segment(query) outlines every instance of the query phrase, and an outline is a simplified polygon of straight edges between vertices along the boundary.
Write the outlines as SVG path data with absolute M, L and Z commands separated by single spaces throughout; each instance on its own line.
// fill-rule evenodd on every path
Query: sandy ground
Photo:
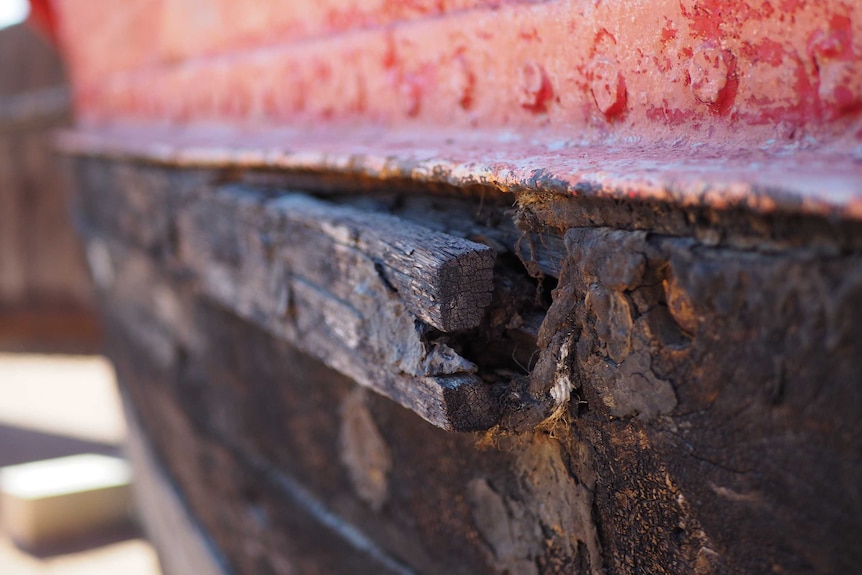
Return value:
M 45 356 L 0 353 L 0 466 L 87 452 L 117 454 L 125 429 L 111 367 L 104 359 L 92 357 Z M 159 575 L 158 563 L 152 547 L 144 540 L 132 533 L 118 533 L 43 552 L 37 556 L 18 549 L 0 532 L 0 575 Z

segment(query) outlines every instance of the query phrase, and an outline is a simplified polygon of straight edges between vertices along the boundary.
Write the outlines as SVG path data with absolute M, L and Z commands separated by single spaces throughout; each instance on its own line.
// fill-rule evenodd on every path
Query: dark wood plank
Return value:
M 346 206 L 338 206 L 301 195 L 287 195 L 268 202 L 265 208 L 283 227 L 287 244 L 306 247 L 319 236 L 326 242 L 356 249 L 374 262 L 382 278 L 398 295 L 412 313 L 441 331 L 448 332 L 477 327 L 492 297 L 494 253 L 488 246 L 434 231 L 390 215 L 363 211 Z
M 203 243 L 199 235 L 180 252 L 195 255 L 182 260 L 183 269 L 192 271 L 196 288 L 230 309 L 358 382 L 390 397 L 437 426 L 458 431 L 486 429 L 497 422 L 497 402 L 493 399 L 491 386 L 475 375 L 476 366 L 459 355 L 444 343 L 428 341 L 421 326 L 380 278 L 372 262 L 361 259 L 351 260 L 352 279 L 364 282 L 365 288 L 360 298 L 346 301 L 301 277 L 278 274 L 279 283 L 270 283 L 270 269 L 262 252 L 248 252 L 236 269 L 215 257 L 219 243 Z M 157 266 L 144 253 L 113 242 L 92 238 L 88 242 L 88 250 L 102 294 L 123 305 L 122 319 L 131 335 L 162 365 L 171 363 L 176 344 L 171 343 L 177 308 L 170 284 L 160 277 Z M 210 218 L 211 230 L 217 229 L 217 221 Z
M 173 186 L 161 196 L 136 186 L 147 178 L 105 180 L 110 170 L 96 164 L 87 176 L 102 190 L 89 197 L 88 213 L 95 215 L 90 245 L 98 269 L 120 374 L 182 488 L 239 573 L 267 572 L 293 560 L 313 572 L 323 560 L 318 546 L 290 546 L 299 527 L 290 503 L 296 484 L 403 563 L 422 573 L 854 573 L 860 562 L 860 469 L 862 337 L 862 255 L 827 243 L 826 227 L 799 230 L 821 239 L 809 246 L 775 237 L 752 247 L 752 236 L 724 240 L 706 225 L 688 237 L 600 226 L 604 211 L 584 225 L 576 204 L 547 198 L 547 210 L 520 219 L 530 242 L 555 233 L 558 282 L 551 298 L 508 250 L 496 260 L 494 298 L 480 327 L 457 335 L 417 331 L 415 317 L 362 251 L 342 243 L 289 235 L 267 216 L 266 205 L 277 192 L 225 190 L 205 181 L 194 193 L 174 173 L 152 177 L 151 184 Z M 485 380 L 505 409 L 500 426 L 484 434 L 447 434 L 386 398 L 391 396 L 421 414 L 422 405 L 471 408 L 471 399 L 446 399 L 444 380 L 465 374 Z M 413 351 L 416 344 L 444 343 L 475 365 L 432 377 Z M 513 331 L 538 334 L 538 350 L 506 368 L 486 351 L 500 348 Z M 353 572 L 343 548 L 327 567 L 333 572 Z M 120 217 L 98 204 L 117 197 Z M 516 306 L 525 291 L 537 305 Z M 162 218 L 139 218 L 150 209 Z M 555 212 L 555 221 L 532 217 Z M 435 382 L 429 393 L 417 381 Z M 534 259 L 525 245 L 527 269 Z M 213 499 L 230 503 L 215 509 Z

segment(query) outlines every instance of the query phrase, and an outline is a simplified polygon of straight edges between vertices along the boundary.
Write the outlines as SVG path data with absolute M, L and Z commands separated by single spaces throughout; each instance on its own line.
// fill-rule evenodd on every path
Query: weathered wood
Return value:
M 800 249 L 774 253 L 713 248 L 690 239 L 651 236 L 642 232 L 582 228 L 568 230 L 559 286 L 540 334 L 542 352 L 531 375 L 529 394 L 542 414 L 531 418 L 523 394 L 504 420 L 514 427 L 531 427 L 557 410 L 553 389 L 565 381 L 572 394 L 585 402 L 579 426 L 594 450 L 600 489 L 618 494 L 602 530 L 607 563 L 624 572 L 630 557 L 653 566 L 646 571 L 671 570 L 675 560 L 695 566 L 695 572 L 786 572 L 843 573 L 855 570 L 860 558 L 856 543 L 862 527 L 857 511 L 861 507 L 859 449 L 862 359 L 859 352 L 862 287 L 862 259 L 859 255 L 825 256 L 817 250 Z M 659 482 L 668 482 L 660 490 L 670 507 L 651 506 L 640 499 Z M 630 523 L 634 514 L 653 527 L 645 530 Z M 679 517 L 680 529 L 674 536 L 671 516 Z M 662 541 L 655 529 L 664 530 L 668 539 Z
M 169 474 L 181 489 L 182 501 L 172 503 L 187 504 L 201 520 L 218 549 L 226 554 L 228 573 L 378 573 L 390 575 L 408 575 L 412 571 L 349 522 L 331 500 L 321 500 L 314 491 L 271 465 L 254 451 L 239 449 L 235 442 L 219 440 L 216 430 L 228 428 L 234 415 L 220 408 L 206 415 L 213 404 L 209 394 L 196 395 L 207 387 L 197 389 L 197 367 L 182 360 L 168 369 L 155 363 L 135 367 L 137 382 L 145 385 L 127 388 L 130 413 L 145 431 L 134 442 L 150 441 Z M 195 547 L 206 541 L 193 542 L 192 548 L 177 550 L 175 543 L 156 536 L 155 542 L 170 559 L 178 559 L 165 566 L 180 567 L 203 560 L 203 566 L 221 559 Z M 294 365 L 283 375 L 311 376 L 304 356 L 295 354 L 291 348 L 266 335 L 257 353 L 270 354 L 269 342 L 281 350 L 280 365 Z M 183 377 L 175 380 L 177 392 L 201 399 L 194 418 L 171 401 L 164 385 L 173 380 L 171 370 L 190 368 L 191 379 Z M 328 382 L 308 379 L 300 393 L 307 398 L 320 397 L 320 386 L 328 387 Z M 126 356 L 116 365 L 123 374 L 136 360 Z M 338 412 L 324 411 L 306 414 L 321 420 L 336 416 Z M 199 327 L 203 318 L 192 312 L 185 317 Z M 234 376 L 221 365 L 212 373 L 229 378 Z M 144 503 L 158 503 L 159 493 L 151 493 Z M 152 430 L 153 416 L 160 419 L 159 430 Z M 164 450 L 168 436 L 177 449 Z M 258 414 L 257 420 L 270 417 L 270 411 L 264 410 Z M 119 339 L 111 343 L 112 348 L 130 343 Z M 265 333 L 246 322 L 239 322 L 257 333 Z M 290 450 L 293 440 L 285 437 L 282 444 Z M 252 503 L 250 508 L 235 503 L 246 499 Z M 205 420 L 208 432 L 202 435 L 200 425 Z M 253 362 L 246 365 L 270 369 L 265 365 Z M 216 312 L 236 317 L 214 307 L 209 307 Z M 151 400 L 141 404 L 141 393 Z M 333 430 L 316 429 L 326 435 Z M 190 550 L 192 557 L 181 557 Z M 320 368 L 338 378 L 334 372 Z
M 0 76 L 0 97 L 15 95 L 23 92 L 36 91 L 56 87 L 65 83 L 65 75 L 62 62 L 54 47 L 30 27 L 24 24 L 20 24 L 3 29 L 0 33 L 0 68 L 3 72 Z
M 357 203 L 404 218 L 435 230 L 492 246 L 498 254 L 512 253 L 518 255 L 528 266 L 529 271 L 536 276 L 543 274 L 550 277 L 557 277 L 560 271 L 559 266 L 564 257 L 565 249 L 561 232 L 550 228 L 535 230 L 525 224 L 520 231 L 512 218 L 513 213 L 508 199 L 488 193 L 479 197 L 479 205 L 465 198 L 416 195 L 402 195 L 390 194 L 382 197 L 354 196 L 341 197 L 340 201 Z
M 42 353 L 91 354 L 97 351 L 102 332 L 100 322 L 92 309 L 76 310 L 63 307 L 43 306 L 27 308 L 22 307 L 0 309 L 0 349 L 11 352 L 33 352 L 37 350 Z
M 366 260 L 372 263 L 378 275 L 411 313 L 441 331 L 449 332 L 478 327 L 492 298 L 494 254 L 490 247 L 428 229 L 385 214 L 361 211 L 296 194 L 283 195 L 271 200 L 249 188 L 228 188 L 198 199 L 178 218 L 181 237 L 196 241 L 182 256 L 191 261 L 204 242 L 221 261 L 227 259 L 234 263 L 248 256 L 254 258 L 251 250 L 272 251 L 272 255 L 262 255 L 286 274 L 303 278 L 347 301 L 355 301 L 360 280 L 353 268 Z M 212 236 L 220 231 L 221 237 Z
M 451 566 L 449 573 L 470 573 L 461 556 L 429 556 L 422 541 L 415 539 L 414 527 L 405 531 L 399 522 L 379 522 L 385 533 L 368 529 L 369 514 L 364 504 L 346 496 L 352 489 L 339 453 L 330 449 L 339 443 L 341 413 L 346 415 L 346 397 L 353 383 L 221 308 L 200 300 L 186 300 L 194 309 L 183 318 L 196 334 L 202 328 L 213 336 L 203 349 L 189 351 L 172 366 L 162 367 L 142 356 L 112 354 L 142 423 L 191 506 L 237 573 L 295 572 L 310 573 L 379 573 L 440 572 L 433 564 Z M 437 430 L 385 398 L 397 418 L 380 427 L 388 443 L 393 435 L 416 439 L 415 430 Z M 399 486 L 408 484 L 393 477 L 386 489 L 387 510 L 395 509 L 399 517 L 411 514 L 416 506 L 402 504 Z M 414 498 L 424 506 L 433 499 L 441 511 L 447 506 L 444 493 L 415 493 Z M 124 326 L 110 345 L 115 352 L 134 344 Z M 260 430 L 275 425 L 282 429 L 281 438 L 260 434 Z M 180 408 L 174 393 L 194 401 L 194 409 Z M 448 527 L 440 523 L 434 541 L 449 539 Z M 353 405 L 354 410 L 367 410 L 376 393 Z M 249 536 L 258 542 L 257 550 L 247 554 Z M 117 318 L 125 310 L 111 307 L 108 317 Z M 274 375 L 282 384 L 271 388 L 267 382 Z M 256 511 L 236 502 L 248 498 Z M 431 460 L 422 462 L 415 473 L 422 473 Z M 358 435 L 354 442 L 366 442 L 366 436 Z M 466 565 L 478 565 L 473 557 Z M 430 517 L 415 516 L 425 523 Z
M 51 135 L 45 127 L 39 130 L 8 133 L 0 132 L 0 240 L 0 308 L 35 309 L 41 308 L 89 309 L 92 295 L 83 256 L 70 225 L 64 196 L 65 184 L 51 148 Z
M 347 573 L 380 570 L 380 561 L 424 573 L 853 573 L 860 562 L 860 470 L 862 341 L 862 257 L 856 251 L 770 239 L 763 250 L 741 249 L 706 232 L 683 237 L 581 225 L 576 212 L 560 209 L 552 222 L 544 209 L 521 214 L 523 267 L 514 256 L 515 245 L 498 248 L 494 296 L 480 327 L 445 337 L 445 343 L 473 365 L 489 399 L 502 403 L 501 425 L 485 434 L 449 434 L 428 424 L 381 395 L 363 392 L 352 382 L 398 397 L 384 371 L 412 356 L 363 341 L 373 315 L 407 341 L 436 341 L 434 332 L 411 332 L 397 322 L 414 317 L 359 249 L 319 239 L 304 256 L 265 215 L 265 206 L 278 192 L 212 184 L 198 174 L 183 178 L 168 171 L 94 164 L 85 170 L 91 259 L 97 263 L 119 376 L 190 506 L 238 574 L 281 571 Z M 357 559 L 355 545 L 328 554 L 302 530 L 348 540 L 357 528 L 378 559 Z M 499 242 L 509 231 L 468 230 L 475 206 L 459 218 L 428 223 L 438 231 Z M 528 242 L 551 236 L 544 265 L 531 260 Z M 560 278 L 551 298 L 542 290 L 545 268 Z M 376 208 L 406 214 L 410 201 Z M 435 402 L 436 394 L 425 398 L 410 384 L 416 402 Z M 95 201 L 114 200 L 119 217 Z M 172 194 L 146 189 L 171 184 Z M 305 272 L 290 277 L 288 263 Z M 162 218 L 139 218 L 150 209 Z
M 789 572 L 843 573 L 855 559 L 853 540 L 860 527 L 851 510 L 859 506 L 850 482 L 855 473 L 839 460 L 852 461 L 853 435 L 843 436 L 844 456 L 825 444 L 832 432 L 785 436 L 801 425 L 820 425 L 833 418 L 837 400 L 852 412 L 859 403 L 849 388 L 829 383 L 821 392 L 834 398 L 800 418 L 793 412 L 809 401 L 798 383 L 761 426 L 766 443 L 744 441 L 756 415 L 729 415 L 745 405 L 754 410 L 762 381 L 742 378 L 727 386 L 727 372 L 717 374 L 709 407 L 698 409 L 682 394 L 677 410 L 655 418 L 607 415 L 601 398 L 588 406 L 578 405 L 548 433 L 531 430 L 517 436 L 457 436 L 442 434 L 385 401 L 369 396 L 359 408 L 345 379 L 317 368 L 251 325 L 231 318 L 231 313 L 205 306 L 175 322 L 206 338 L 208 346 L 184 356 L 179 365 L 159 375 L 158 363 L 127 353 L 121 356 L 121 377 L 134 388 L 136 402 L 147 409 L 149 425 L 176 466 L 185 467 L 192 443 L 231 444 L 237 453 L 253 453 L 271 462 L 277 472 L 296 476 L 332 508 L 424 573 L 528 572 L 699 573 L 758 572 L 764 564 L 786 565 Z M 391 458 L 383 495 L 366 500 L 347 466 L 349 445 L 339 440 L 339 418 L 348 411 L 330 409 L 342 405 L 369 410 Z M 201 513 L 241 565 L 252 561 L 229 540 L 243 537 L 207 509 L 212 498 L 226 498 L 218 483 L 186 469 L 183 488 L 197 493 Z M 294 560 L 291 554 L 268 543 L 257 559 L 272 564 Z M 818 498 L 802 498 L 789 487 L 796 481 L 818 486 Z M 189 418 L 195 431 L 179 432 L 165 425 L 165 418 Z M 614 393 L 636 390 L 637 379 L 620 380 Z M 280 504 L 257 502 L 271 519 Z M 597 239 L 593 247 L 610 242 L 609 251 L 621 250 L 610 238 Z M 756 519 L 771 527 L 760 532 L 749 523 Z M 343 498 L 353 489 L 357 501 L 347 505 Z M 239 519 L 245 513 L 241 505 L 229 512 Z M 816 540 L 810 541 L 800 533 L 816 530 Z M 267 527 L 276 533 L 285 527 L 277 522 Z M 732 525 L 724 526 L 723 513 L 733 517 Z M 846 478 L 828 486 L 825 477 Z M 373 511 L 378 497 L 385 499 L 378 512 Z M 552 532 L 551 544 L 538 534 Z M 111 315 L 126 313 L 121 305 Z M 277 391 L 267 382 L 278 381 Z
M 481 319 L 491 298 L 493 255 L 491 248 L 435 232 L 380 214 L 367 213 L 293 194 L 271 200 L 249 189 L 222 189 L 191 202 L 178 216 L 179 260 L 198 276 L 206 293 L 357 381 L 381 391 L 441 427 L 461 430 L 487 428 L 495 422 L 496 414 L 487 384 L 474 375 L 475 365 L 461 357 L 443 341 L 431 341 L 424 336 L 427 329 L 416 318 L 436 318 L 436 326 L 449 330 L 468 327 Z
M 355 210 L 300 197 L 290 211 L 284 209 L 289 200 L 281 197 L 279 208 L 272 208 L 265 196 L 252 191 L 227 189 L 203 195 L 190 202 L 177 214 L 175 267 L 190 273 L 203 293 L 359 382 L 385 394 L 439 426 L 455 430 L 487 429 L 497 421 L 497 406 L 491 387 L 475 375 L 476 366 L 459 355 L 441 339 L 429 340 L 426 327 L 417 320 L 381 273 L 381 265 L 371 256 L 331 237 L 340 233 L 333 220 L 319 219 L 319 224 L 328 230 L 310 228 L 310 214 L 301 212 L 300 206 L 337 214 L 357 226 L 365 215 Z M 88 245 L 91 264 L 101 287 L 129 308 L 130 332 L 140 334 L 142 344 L 154 346 L 154 352 L 166 362 L 172 352 L 165 347 L 167 339 L 146 331 L 154 319 L 141 320 L 149 308 L 165 308 L 164 302 L 152 301 L 152 297 L 169 290 L 154 290 L 159 274 L 145 254 L 93 238 Z M 403 243 L 430 238 L 460 250 L 456 255 L 478 253 L 481 259 L 493 254 L 489 248 L 408 225 L 397 239 Z M 371 213 L 365 226 L 381 221 Z M 393 277 L 402 271 L 389 267 Z
M 336 206 L 298 195 L 279 196 L 263 208 L 283 226 L 285 242 L 304 249 L 292 249 L 290 253 L 303 251 L 320 242 L 319 235 L 327 242 L 355 249 L 373 261 L 385 282 L 394 290 L 412 313 L 441 331 L 448 332 L 477 327 L 491 299 L 494 258 L 493 250 L 487 246 L 433 231 L 386 214 L 364 212 L 345 206 Z
M 124 400 L 123 410 L 128 429 L 125 445 L 125 454 L 134 472 L 133 491 L 137 505 L 136 510 L 146 531 L 146 535 L 158 551 L 161 568 L 165 575 L 181 575 L 185 573 L 193 573 L 197 575 L 227 575 L 228 571 L 223 559 L 189 511 L 187 506 L 171 481 L 162 468 L 159 460 L 149 444 L 148 435 L 141 429 L 134 407 Z

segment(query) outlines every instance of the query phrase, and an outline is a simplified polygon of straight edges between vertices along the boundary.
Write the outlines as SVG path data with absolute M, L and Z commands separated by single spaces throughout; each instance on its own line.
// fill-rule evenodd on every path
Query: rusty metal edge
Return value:
M 546 140 L 504 133 L 462 134 L 387 130 L 380 127 L 260 130 L 216 126 L 185 128 L 150 126 L 114 125 L 106 127 L 85 127 L 59 132 L 56 141 L 59 150 L 67 155 L 100 157 L 151 163 L 182 168 L 267 169 L 391 181 L 413 181 L 419 184 L 444 184 L 459 188 L 482 186 L 508 193 L 535 192 L 622 201 L 644 201 L 686 208 L 705 207 L 720 210 L 740 209 L 757 213 L 800 214 L 846 220 L 862 220 L 862 148 L 850 150 L 833 147 L 726 149 L 686 144 L 665 146 Z

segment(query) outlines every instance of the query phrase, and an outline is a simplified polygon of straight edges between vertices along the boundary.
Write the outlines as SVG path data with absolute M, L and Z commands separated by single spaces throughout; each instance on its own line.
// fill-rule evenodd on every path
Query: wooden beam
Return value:
M 269 201 L 262 192 L 245 187 L 235 186 L 223 188 L 213 195 L 207 195 L 190 207 L 191 217 L 180 217 L 188 236 L 206 235 L 216 243 L 211 217 L 219 217 L 213 212 L 229 217 L 236 213 L 243 214 L 247 229 L 233 231 L 227 241 L 236 240 L 235 245 L 226 245 L 223 237 L 218 247 L 229 254 L 244 249 L 241 242 L 257 233 L 261 242 L 278 251 L 273 265 L 283 265 L 288 273 L 325 283 L 328 289 L 337 293 L 352 293 L 356 287 L 349 281 L 350 270 L 345 266 L 354 264 L 355 258 L 368 259 L 389 290 L 395 292 L 411 313 L 440 331 L 450 332 L 477 327 L 491 299 L 493 288 L 494 251 L 488 246 L 429 229 L 388 214 L 363 211 L 353 207 L 333 204 L 299 194 L 283 195 Z
M 462 329 L 479 323 L 491 298 L 494 251 L 486 246 L 418 226 L 395 217 L 332 204 L 301 195 L 282 196 L 274 200 L 261 191 L 237 187 L 225 187 L 190 199 L 175 216 L 176 248 L 169 267 L 180 277 L 190 279 L 194 289 L 365 386 L 388 396 L 441 428 L 460 431 L 486 429 L 497 423 L 499 410 L 490 386 L 476 375 L 477 367 L 447 344 L 446 336 L 433 332 Z M 142 251 L 119 242 L 90 237 L 87 248 L 98 286 L 116 305 L 116 315 L 164 364 L 172 361 L 174 346 L 194 347 L 194 342 L 171 341 L 184 319 L 179 313 L 181 296 L 152 259 Z

